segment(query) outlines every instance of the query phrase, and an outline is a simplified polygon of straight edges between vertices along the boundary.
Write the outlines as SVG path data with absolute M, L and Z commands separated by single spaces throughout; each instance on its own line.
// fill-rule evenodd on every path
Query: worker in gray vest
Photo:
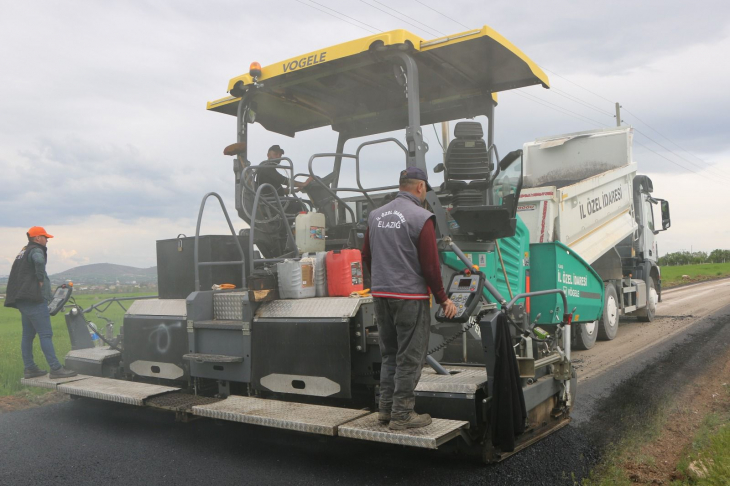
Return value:
M 423 207 L 427 191 L 431 190 L 426 173 L 419 168 L 410 167 L 401 172 L 399 191 L 395 199 L 383 206 L 370 212 L 362 254 L 363 261 L 371 273 L 371 293 L 374 298 L 381 352 L 379 419 L 393 430 L 423 427 L 432 423 L 429 414 L 418 414 L 414 411 L 415 391 L 426 356 L 430 332 L 430 291 L 444 311 L 447 318 L 453 317 L 458 309 L 447 296 L 443 288 L 434 222 L 434 215 Z

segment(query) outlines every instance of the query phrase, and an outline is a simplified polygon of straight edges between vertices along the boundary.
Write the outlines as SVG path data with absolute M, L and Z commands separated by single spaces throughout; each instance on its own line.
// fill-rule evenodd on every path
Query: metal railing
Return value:
M 288 252 L 284 254 L 285 256 L 281 258 L 269 259 L 254 259 L 254 250 L 253 250 L 255 238 L 255 220 L 262 192 L 266 189 L 271 189 L 283 220 L 286 221 L 286 216 L 278 194 L 273 185 L 265 183 L 259 185 L 254 198 L 252 213 L 252 223 L 250 227 L 249 238 L 249 260 L 251 263 L 251 269 L 253 270 L 256 263 L 277 262 L 285 260 L 287 255 L 293 252 L 298 256 L 298 252 L 291 228 L 288 224 L 285 224 L 287 235 L 287 248 L 291 242 L 294 248 Z
M 209 192 L 202 198 L 197 221 L 194 245 L 195 290 L 200 292 L 200 278 L 199 271 L 201 266 L 214 266 L 237 265 L 241 265 L 242 284 L 242 288 L 247 289 L 245 261 L 245 256 L 239 240 L 221 197 L 216 192 Z M 203 214 L 207 200 L 210 196 L 214 196 L 218 200 L 227 222 L 233 238 L 239 251 L 241 259 L 238 261 L 221 261 L 199 262 L 199 240 L 201 223 Z

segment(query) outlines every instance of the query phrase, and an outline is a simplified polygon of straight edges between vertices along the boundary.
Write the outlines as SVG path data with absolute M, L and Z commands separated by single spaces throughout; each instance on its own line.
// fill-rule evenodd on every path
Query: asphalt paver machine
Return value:
M 486 27 L 428 41 L 403 30 L 390 31 L 312 52 L 261 68 L 252 63 L 249 73 L 230 79 L 227 97 L 208 103 L 209 110 L 235 116 L 237 140 L 224 151 L 233 157 L 236 212 L 250 227 L 236 233 L 219 194 L 206 194 L 201 205 L 196 236 L 157 241 L 160 298 L 137 301 L 126 311 L 121 338 L 111 347 L 94 347 L 86 337 L 83 310 L 75 307 L 65 314 L 75 347 L 66 358 L 66 366 L 84 374 L 57 382 L 46 378 L 23 381 L 28 385 L 52 387 L 68 394 L 172 410 L 182 418 L 198 416 L 353 439 L 435 449 L 452 440 L 480 451 L 485 461 L 498 461 L 567 424 L 576 391 L 576 375 L 571 363 L 571 324 L 596 321 L 603 308 L 603 282 L 579 255 L 558 241 L 530 244 L 529 231 L 516 212 L 522 184 L 522 150 L 515 150 L 500 158 L 494 139 L 497 92 L 535 85 L 549 86 L 547 76 L 523 53 L 492 29 Z M 325 240 L 326 251 L 362 247 L 368 212 L 375 211 L 397 192 L 397 185 L 364 188 L 360 175 L 370 167 L 361 150 L 375 144 L 389 144 L 402 155 L 389 163 L 428 171 L 422 126 L 459 119 L 443 162 L 433 169 L 444 174 L 444 184 L 427 194 L 426 203 L 435 216 L 444 287 L 461 308 L 455 320 L 444 319 L 434 304 L 429 356 L 416 392 L 416 410 L 434 416 L 431 426 L 396 432 L 376 420 L 380 359 L 373 299 L 364 292 L 347 297 L 279 298 L 276 264 L 303 258 L 298 238 L 312 228 L 298 225 L 300 214 L 323 214 L 324 225 L 311 235 Z M 268 131 L 291 137 L 317 127 L 331 127 L 339 136 L 333 152 L 311 154 L 304 173 L 295 174 L 293 159 L 284 156 L 263 166 L 249 157 L 249 128 L 256 122 Z M 523 395 L 527 414 L 524 431 L 511 446 L 494 445 L 492 432 L 500 425 L 494 398 L 502 384 L 495 372 L 512 353 L 498 350 L 500 331 L 514 351 L 518 374 L 513 380 Z M 231 235 L 199 235 L 205 203 L 212 198 L 220 201 Z M 257 177 L 263 167 L 280 169 L 290 181 L 285 193 Z M 307 178 L 311 180 L 300 195 L 290 189 Z M 404 138 L 373 136 L 404 130 Z M 347 142 L 360 144 L 349 154 L 344 150 Z M 325 158 L 331 170 L 320 174 Z M 472 120 L 485 115 L 486 126 Z

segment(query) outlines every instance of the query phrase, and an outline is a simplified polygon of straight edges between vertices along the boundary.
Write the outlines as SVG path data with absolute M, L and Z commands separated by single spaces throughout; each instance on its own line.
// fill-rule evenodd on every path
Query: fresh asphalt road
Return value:
M 574 424 L 496 466 L 483 466 L 477 459 L 454 451 L 429 451 L 336 438 L 321 437 L 235 423 L 200 420 L 187 424 L 174 422 L 172 414 L 118 404 L 83 399 L 0 415 L 0 485 L 51 484 L 55 485 L 112 484 L 137 485 L 168 484 L 470 484 L 569 484 L 584 476 L 599 456 L 595 438 L 617 421 L 611 414 L 611 402 L 624 403 L 629 399 L 637 401 L 637 407 L 658 394 L 651 386 L 675 387 L 669 373 L 677 374 L 677 381 L 687 380 L 715 353 L 727 348 L 730 336 L 730 295 L 723 281 L 668 292 L 658 311 L 661 317 L 651 324 L 626 323 L 618 334 L 629 336 L 616 343 L 624 351 L 612 354 L 612 343 L 601 343 L 589 352 L 575 354 L 589 377 L 580 380 Z M 641 387 L 630 382 L 638 377 Z

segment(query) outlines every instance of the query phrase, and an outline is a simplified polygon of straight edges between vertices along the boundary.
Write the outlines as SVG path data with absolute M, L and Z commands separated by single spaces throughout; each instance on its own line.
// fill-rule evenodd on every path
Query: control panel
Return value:
M 71 296 L 73 287 L 66 284 L 62 284 L 61 286 L 57 287 L 52 297 L 51 301 L 48 305 L 49 312 L 51 316 L 55 316 L 64 306 L 68 301 Z
M 442 307 L 438 310 L 435 317 L 440 322 L 466 322 L 473 314 L 481 299 L 484 283 L 484 276 L 480 273 L 471 273 L 464 270 L 454 274 L 451 278 L 447 292 L 450 298 L 454 303 L 457 309 L 456 315 L 450 319 L 446 319 Z

